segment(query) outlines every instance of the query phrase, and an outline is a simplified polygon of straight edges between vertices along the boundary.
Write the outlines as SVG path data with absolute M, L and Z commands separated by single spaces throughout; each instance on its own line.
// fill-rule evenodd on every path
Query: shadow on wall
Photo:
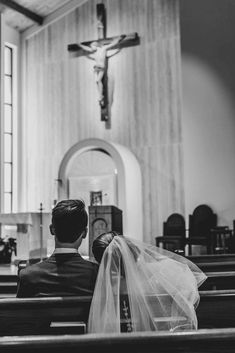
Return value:
M 189 214 L 198 204 L 207 203 L 218 215 L 218 220 L 219 224 L 232 226 L 232 221 L 235 217 L 235 189 L 234 185 L 235 165 L 235 107 L 230 90 L 224 84 L 215 71 L 214 71 L 202 61 L 190 56 L 182 56 L 182 63 L 183 105 L 183 130 L 184 152 L 185 187 L 186 214 Z
M 235 27 L 235 0 L 180 0 L 180 9 L 181 45 L 183 54 L 191 55 L 200 59 L 209 64 L 212 69 L 216 71 L 231 92 L 235 97 L 235 43 L 234 39 Z

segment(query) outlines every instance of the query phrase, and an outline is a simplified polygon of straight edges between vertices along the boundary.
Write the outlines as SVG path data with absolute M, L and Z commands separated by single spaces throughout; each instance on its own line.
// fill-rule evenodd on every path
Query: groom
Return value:
M 41 262 L 28 267 L 20 271 L 18 288 L 17 293 L 17 297 L 22 298 L 28 297 L 67 296 L 73 296 L 92 295 L 94 288 L 98 269 L 98 265 L 82 258 L 78 251 L 79 246 L 87 234 L 88 215 L 85 209 L 85 203 L 81 200 L 63 200 L 58 203 L 52 211 L 52 223 L 50 227 L 51 234 L 55 236 L 55 249 L 52 255 L 47 259 Z

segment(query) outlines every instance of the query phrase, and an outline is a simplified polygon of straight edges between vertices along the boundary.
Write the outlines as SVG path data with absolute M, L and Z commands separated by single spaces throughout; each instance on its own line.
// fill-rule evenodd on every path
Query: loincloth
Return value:
M 97 65 L 95 65 L 94 68 L 94 72 L 97 73 L 101 71 L 105 72 L 103 71 L 105 71 L 105 67 Z

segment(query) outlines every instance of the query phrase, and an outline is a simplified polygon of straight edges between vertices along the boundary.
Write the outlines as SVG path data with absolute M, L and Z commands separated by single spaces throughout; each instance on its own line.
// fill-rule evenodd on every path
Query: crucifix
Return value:
M 108 58 L 118 53 L 123 47 L 127 47 L 139 44 L 139 38 L 137 33 L 125 34 L 118 36 L 106 38 L 106 14 L 104 4 L 97 4 L 96 11 L 97 9 L 97 23 L 98 39 L 91 41 L 82 42 L 77 44 L 68 44 L 68 52 L 81 52 L 81 55 L 85 55 L 90 59 L 94 60 L 94 72 L 95 80 L 97 87 L 98 99 L 101 111 L 101 121 L 108 121 L 110 117 L 109 101 L 108 96 Z M 116 50 L 109 55 L 108 50 Z

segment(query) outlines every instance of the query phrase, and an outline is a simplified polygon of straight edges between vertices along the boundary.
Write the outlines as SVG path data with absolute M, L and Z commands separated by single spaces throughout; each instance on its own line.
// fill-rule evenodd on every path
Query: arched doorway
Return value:
M 113 199 L 116 204 L 123 212 L 123 231 L 125 235 L 141 240 L 142 240 L 143 236 L 142 185 L 140 167 L 136 158 L 131 151 L 124 146 L 111 142 L 106 141 L 99 139 L 94 138 L 81 141 L 70 148 L 65 155 L 60 165 L 58 178 L 59 180 L 58 194 L 59 200 L 68 198 L 70 194 L 69 188 L 71 185 L 71 167 L 76 159 L 88 152 L 99 153 L 104 153 L 106 157 L 111 158 L 115 170 L 116 178 L 116 198 Z

